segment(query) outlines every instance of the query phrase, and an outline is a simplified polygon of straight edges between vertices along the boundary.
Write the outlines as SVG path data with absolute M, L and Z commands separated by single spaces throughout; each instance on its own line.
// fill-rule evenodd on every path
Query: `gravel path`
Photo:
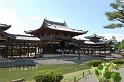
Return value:
M 88 76 L 78 81 L 81 82 L 97 82 L 97 78 L 96 80 L 95 76 L 91 75 L 88 75 Z M 124 68 L 121 68 L 118 70 L 121 74 L 122 79 L 121 82 L 124 82 Z
M 45 57 L 41 58 L 33 59 L 29 58 L 23 59 L 0 59 L 0 67 L 4 67 L 17 66 L 24 66 L 31 65 L 42 64 L 40 65 L 45 64 L 80 64 L 84 62 L 86 62 L 90 60 L 99 59 L 99 58 L 89 56 L 83 55 L 82 54 L 81 59 L 78 59 L 77 53 L 76 55 L 74 54 L 72 54 L 68 55 L 68 53 L 66 57 L 66 54 L 63 58 L 61 55 L 50 55 L 52 54 L 49 55 L 45 54 Z

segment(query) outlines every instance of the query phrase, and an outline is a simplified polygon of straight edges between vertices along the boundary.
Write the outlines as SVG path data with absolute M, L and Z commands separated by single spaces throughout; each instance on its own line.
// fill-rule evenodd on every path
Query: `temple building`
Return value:
M 56 51 L 58 50 L 58 51 L 62 49 L 66 49 L 70 47 L 72 47 L 72 45 L 68 43 L 72 41 L 70 40 L 73 40 L 73 37 L 76 36 L 84 34 L 85 34 L 89 31 L 76 30 L 76 29 L 69 28 L 65 22 L 61 23 L 60 22 L 56 22 L 45 19 L 44 19 L 43 23 L 40 28 L 36 29 L 37 30 L 25 31 L 25 33 L 30 34 L 34 36 L 36 36 L 41 40 L 41 44 L 38 45 L 41 45 L 44 53 L 60 53 Z
M 38 56 L 38 57 L 42 55 L 43 54 L 47 54 L 45 53 L 52 54 L 60 54 L 64 52 L 65 53 L 77 53 L 78 51 L 78 54 L 97 55 L 95 54 L 100 55 L 111 54 L 111 41 L 104 40 L 104 37 L 96 35 L 96 34 L 90 36 L 84 37 L 90 40 L 79 40 L 72 38 L 79 35 L 81 35 L 85 34 L 89 31 L 78 30 L 71 28 L 68 27 L 66 23 L 67 22 L 58 22 L 52 21 L 45 19 L 44 20 L 42 24 L 38 29 L 35 30 L 23 31 L 27 34 L 25 35 L 10 34 L 6 32 L 5 31 L 11 27 L 11 25 L 1 24 L 0 25 L 0 57 L 6 58 L 21 57 L 34 57 Z
M 5 31 L 11 27 L 11 25 L 1 24 L 0 25 L 0 57 L 7 58 L 9 57 L 13 58 L 14 56 L 17 57 L 27 56 L 27 58 L 30 54 L 35 55 L 40 52 L 40 50 L 37 43 L 41 40 L 37 37 L 24 35 L 20 35 L 10 34 L 6 32 Z
M 89 40 L 85 41 L 83 47 L 84 45 L 84 50 L 83 48 L 84 54 L 95 55 L 102 55 L 100 56 L 110 55 L 112 50 L 112 45 L 111 47 L 112 43 L 110 40 L 105 40 L 103 36 L 96 35 L 95 32 L 94 34 L 90 36 L 86 36 L 85 38 Z

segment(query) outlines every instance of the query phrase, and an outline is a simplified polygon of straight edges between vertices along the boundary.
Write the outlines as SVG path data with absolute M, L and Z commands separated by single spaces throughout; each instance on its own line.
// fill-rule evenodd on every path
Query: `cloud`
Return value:
M 35 16 L 28 18 L 30 17 L 24 17 L 26 18 L 20 17 L 18 16 L 16 11 L 14 10 L 12 10 L 8 8 L 1 6 L 0 7 L 0 23 L 11 25 L 11 28 L 6 31 L 7 32 L 13 34 L 25 34 L 24 31 L 25 30 L 34 30 L 40 27 L 42 23 L 43 19 L 44 21 L 45 16 Z M 56 17 L 47 17 L 46 19 L 53 21 L 61 22 L 65 22 L 64 21 L 63 19 L 60 19 Z
M 17 20 L 15 19 L 17 19 L 16 12 L 14 11 L 3 8 L 0 8 L 0 21 L 1 23 L 10 24 L 16 23 Z
M 6 31 L 13 34 L 24 34 L 23 30 L 24 32 L 24 28 L 21 23 L 22 23 L 21 20 L 22 19 L 17 16 L 17 12 L 13 10 L 8 9 L 4 7 L 0 7 L 0 23 L 5 24 L 11 25 L 11 28 Z

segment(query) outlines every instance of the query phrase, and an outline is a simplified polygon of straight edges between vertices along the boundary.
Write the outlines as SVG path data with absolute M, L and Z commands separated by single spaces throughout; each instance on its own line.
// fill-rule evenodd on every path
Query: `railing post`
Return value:
M 74 77 L 74 82 L 76 82 L 76 77 Z
M 83 74 L 83 79 L 85 76 L 84 75 L 84 71 Z
M 88 70 L 89 72 L 89 76 L 91 74 L 90 70 Z

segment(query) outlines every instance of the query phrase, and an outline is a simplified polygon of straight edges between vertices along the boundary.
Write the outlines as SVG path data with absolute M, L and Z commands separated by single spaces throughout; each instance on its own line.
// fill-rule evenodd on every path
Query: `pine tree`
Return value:
M 107 15 L 108 20 L 112 21 L 116 21 L 118 23 L 112 23 L 106 26 L 103 27 L 106 28 L 110 28 L 111 29 L 124 27 L 124 0 L 116 0 L 115 2 L 110 4 L 110 6 L 115 10 L 108 12 L 106 12 L 106 17 Z

